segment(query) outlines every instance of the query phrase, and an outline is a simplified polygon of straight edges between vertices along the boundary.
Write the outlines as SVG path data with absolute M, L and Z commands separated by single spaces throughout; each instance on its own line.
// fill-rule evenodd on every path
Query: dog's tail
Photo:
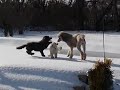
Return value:
M 23 45 L 15 48 L 17 49 L 21 49 L 27 46 L 25 45 L 27 44 Z

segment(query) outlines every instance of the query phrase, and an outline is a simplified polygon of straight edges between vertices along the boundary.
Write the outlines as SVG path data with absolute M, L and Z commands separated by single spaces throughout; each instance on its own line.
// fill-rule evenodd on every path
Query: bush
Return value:
M 113 73 L 110 69 L 111 65 L 111 61 L 112 63 L 111 59 L 105 59 L 105 61 L 103 62 L 99 62 L 101 61 L 96 62 L 94 68 L 88 71 L 88 79 L 90 90 L 113 90 L 113 77 L 112 73 Z

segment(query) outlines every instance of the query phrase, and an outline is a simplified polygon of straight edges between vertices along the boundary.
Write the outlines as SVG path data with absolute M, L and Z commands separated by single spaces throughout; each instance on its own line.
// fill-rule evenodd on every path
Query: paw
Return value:
M 67 57 L 71 56 L 69 55 L 71 54 L 67 54 Z
M 42 55 L 42 57 L 45 57 L 45 55 Z
M 86 54 L 83 54 L 83 60 L 86 60 Z
M 51 57 L 52 60 L 54 57 Z
M 68 57 L 71 59 L 72 59 L 73 56 Z
M 70 55 L 70 52 L 68 50 L 67 57 L 71 56 Z
M 72 53 L 70 56 L 69 54 L 69 58 L 72 59 L 73 55 Z
M 27 52 L 27 54 L 32 55 L 34 55 L 34 53 Z
M 86 54 L 82 54 L 81 57 L 82 60 L 86 60 Z
M 54 57 L 57 58 L 57 56 Z
M 29 54 L 32 55 L 34 55 L 34 53 Z

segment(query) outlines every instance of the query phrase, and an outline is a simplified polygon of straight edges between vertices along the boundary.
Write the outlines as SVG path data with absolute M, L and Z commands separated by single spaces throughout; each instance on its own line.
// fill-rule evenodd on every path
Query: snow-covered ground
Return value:
M 77 50 L 78 49 L 74 49 L 74 55 L 73 59 L 70 59 L 66 57 L 66 55 L 68 47 L 64 42 L 60 42 L 58 46 L 62 46 L 63 50 L 58 54 L 58 58 L 56 59 L 51 59 L 48 57 L 49 53 L 49 46 L 44 52 L 46 56 L 47 57 L 41 57 L 40 53 L 35 51 L 35 55 L 31 56 L 27 54 L 25 49 L 20 50 L 16 50 L 16 46 L 17 46 L 21 45 L 30 41 L 39 41 L 44 35 L 48 35 L 53 37 L 52 41 L 57 41 L 57 37 L 58 31 L 44 32 L 36 32 L 30 31 L 32 32 L 27 32 L 26 31 L 24 35 L 14 35 L 14 37 L 3 37 L 3 33 L 0 33 L 0 84 L 0 90 L 73 90 L 72 86 L 80 85 L 82 82 L 79 81 L 77 75 L 81 73 L 86 73 L 86 71 L 93 67 L 93 65 L 98 59 L 103 60 L 103 38 L 102 32 L 96 33 L 98 32 L 79 32 L 81 31 L 68 32 L 73 34 L 76 33 L 83 33 L 86 35 L 87 47 L 87 59 L 86 61 L 82 61 Z M 105 45 L 106 57 L 111 58 L 112 60 L 112 65 L 111 69 L 113 70 L 114 80 L 114 90 L 119 90 L 120 88 L 120 33 L 116 33 L 110 32 L 109 33 L 105 33 Z

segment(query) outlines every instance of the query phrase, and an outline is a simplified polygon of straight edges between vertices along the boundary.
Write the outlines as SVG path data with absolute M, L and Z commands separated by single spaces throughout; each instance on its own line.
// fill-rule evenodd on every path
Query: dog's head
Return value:
M 60 33 L 59 31 L 58 38 L 57 42 L 64 41 L 65 42 L 69 41 L 72 37 L 72 35 L 62 31 Z
M 57 47 L 58 43 L 54 42 L 50 45 L 53 47 Z
M 61 36 L 59 36 L 57 42 L 63 41 Z
M 47 42 L 51 42 L 52 43 L 51 41 L 52 37 L 46 36 L 45 37 L 44 35 L 43 40 Z

